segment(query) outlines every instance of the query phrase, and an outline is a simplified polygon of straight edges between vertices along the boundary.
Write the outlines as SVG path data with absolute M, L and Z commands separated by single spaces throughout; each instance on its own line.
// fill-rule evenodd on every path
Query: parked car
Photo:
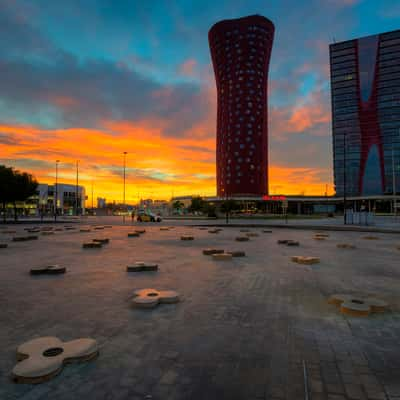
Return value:
M 140 211 L 138 212 L 137 221 L 140 222 L 161 222 L 162 220 L 161 216 L 153 214 L 151 211 Z

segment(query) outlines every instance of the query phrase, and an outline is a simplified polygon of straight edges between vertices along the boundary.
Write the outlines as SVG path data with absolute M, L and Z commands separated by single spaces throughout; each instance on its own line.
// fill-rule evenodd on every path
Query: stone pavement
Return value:
M 354 232 L 332 232 L 326 241 L 321 242 L 311 239 L 315 232 L 298 230 L 276 230 L 272 233 L 263 233 L 257 227 L 250 230 L 261 234 L 243 243 L 234 242 L 240 228 L 226 228 L 217 235 L 188 226 L 177 226 L 169 231 L 159 231 L 160 225 L 147 224 L 146 233 L 138 238 L 128 238 L 127 233 L 133 228 L 121 226 L 89 233 L 65 231 L 49 236 L 40 236 L 38 241 L 17 243 L 9 242 L 9 248 L 0 250 L 0 400 L 69 399 L 231 399 L 304 399 L 303 359 L 306 363 L 312 400 L 369 399 L 400 400 L 400 295 L 399 234 L 378 234 L 380 240 L 371 241 L 362 239 L 363 234 Z M 35 336 L 55 335 L 64 340 L 93 336 L 101 344 L 100 356 L 92 363 L 68 365 L 57 378 L 39 385 L 17 385 L 10 381 L 10 373 L 15 363 L 15 348 Z M 339 292 L 373 294 L 392 304 L 391 312 L 366 318 L 342 316 L 336 307 L 326 303 L 327 296 Z M 160 306 L 153 310 L 133 309 L 128 305 L 134 290 L 147 287 L 178 290 L 183 298 L 182 303 Z M 247 251 L 247 257 L 221 263 L 201 254 L 208 247 Z M 50 263 L 59 264 L 68 268 L 66 275 L 30 277 L 28 270 L 32 267 Z M 160 271 L 131 274 L 126 272 L 126 266 L 136 261 L 158 262 Z M 82 250 L 82 241 L 108 236 L 112 241 L 101 249 Z M 290 261 L 292 255 L 320 256 L 322 263 L 311 266 L 299 265 Z M 300 248 L 276 245 L 276 241 L 283 238 L 300 240 Z M 356 250 L 336 249 L 336 243 L 351 242 L 357 246 Z M 178 240 L 182 234 L 195 235 L 195 241 L 186 242 Z M 10 235 L 0 233 L 0 242 L 9 240 Z M 22 232 L 23 226 L 11 227 Z

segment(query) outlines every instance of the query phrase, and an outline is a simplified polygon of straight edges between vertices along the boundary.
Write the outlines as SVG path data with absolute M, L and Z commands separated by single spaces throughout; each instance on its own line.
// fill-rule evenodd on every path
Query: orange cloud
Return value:
M 213 135 L 206 135 L 201 131 L 206 126 L 193 126 L 193 134 L 180 138 L 162 136 L 162 121 L 126 122 L 104 121 L 102 129 L 90 129 L 78 128 L 50 130 L 41 129 L 34 126 L 12 125 L 0 125 L 0 135 L 12 135 L 13 140 L 0 147 L 0 162 L 24 170 L 32 172 L 40 182 L 54 183 L 55 159 L 59 160 L 59 180 L 66 183 L 75 183 L 75 162 L 80 159 L 80 182 L 85 186 L 90 199 L 90 191 L 92 180 L 94 184 L 94 199 L 98 196 L 117 201 L 122 200 L 122 172 L 123 152 L 127 150 L 127 201 L 136 202 L 140 197 L 169 198 L 173 195 L 199 194 L 205 196 L 215 195 L 215 140 Z M 321 169 L 291 168 L 273 165 L 269 169 L 270 193 L 298 194 L 304 192 L 309 195 L 323 193 L 329 171 Z M 332 185 L 328 191 L 332 194 Z
M 195 75 L 195 70 L 197 66 L 197 61 L 194 59 L 187 59 L 180 67 L 180 73 L 184 76 L 190 76 L 188 77 Z

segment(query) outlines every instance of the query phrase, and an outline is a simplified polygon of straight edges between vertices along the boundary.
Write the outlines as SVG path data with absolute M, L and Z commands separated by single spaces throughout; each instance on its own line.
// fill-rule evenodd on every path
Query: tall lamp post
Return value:
M 393 210 L 395 218 L 397 217 L 397 203 L 396 176 L 395 160 L 394 153 L 394 144 L 392 141 L 392 180 L 393 200 Z M 399 139 L 400 137 L 400 128 L 399 130 Z
M 77 216 L 79 211 L 78 192 L 79 173 L 79 160 L 77 160 L 76 163 L 76 182 L 75 199 L 75 215 Z
M 58 166 L 59 160 L 56 160 L 56 172 L 55 176 L 56 180 L 55 185 L 54 204 L 54 219 L 56 222 L 57 216 L 57 210 L 58 192 Z
M 125 208 L 126 210 L 125 203 L 125 191 L 126 173 L 126 157 L 127 151 L 123 152 L 124 157 L 123 160 L 123 210 L 123 221 L 125 224 Z
M 344 210 L 344 224 L 347 224 L 346 217 L 346 198 L 347 192 L 346 194 L 347 189 L 346 182 L 346 170 L 347 166 L 346 154 L 346 134 L 345 132 L 343 136 L 344 138 L 344 160 L 343 179 L 343 192 Z

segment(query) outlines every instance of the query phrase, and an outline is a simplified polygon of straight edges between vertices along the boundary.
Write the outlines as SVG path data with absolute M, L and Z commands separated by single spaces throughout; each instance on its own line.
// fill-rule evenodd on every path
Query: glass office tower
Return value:
M 337 195 L 341 196 L 345 193 L 350 196 L 359 196 L 391 194 L 395 191 L 400 192 L 400 37 L 400 30 L 332 44 L 330 46 L 331 89 L 333 136 L 334 164 L 334 180 Z

